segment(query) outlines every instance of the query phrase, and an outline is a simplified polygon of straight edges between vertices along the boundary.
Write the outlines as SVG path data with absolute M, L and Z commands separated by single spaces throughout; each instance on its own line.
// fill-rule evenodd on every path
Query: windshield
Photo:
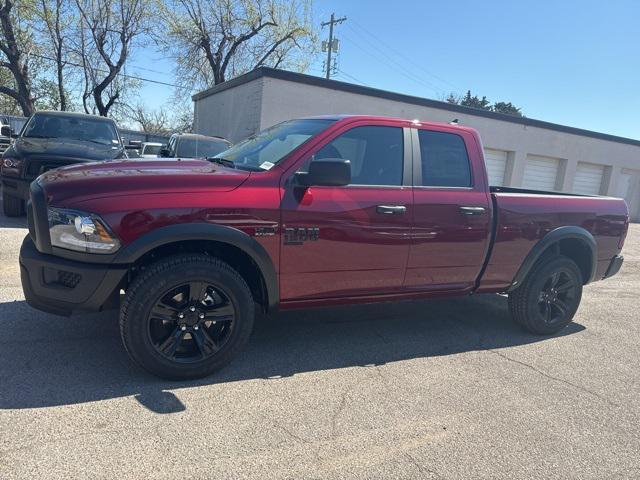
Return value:
M 29 138 L 62 138 L 93 142 L 107 146 L 119 146 L 120 142 L 114 122 L 96 119 L 89 117 L 72 117 L 41 115 L 37 114 L 33 116 L 24 129 L 23 136 Z
M 145 145 L 142 153 L 146 155 L 157 155 L 159 154 L 161 149 L 161 145 Z
M 327 128 L 335 120 L 321 119 L 306 119 L 304 120 L 294 120 L 283 122 L 265 130 L 245 140 L 221 153 L 218 157 L 233 161 L 236 168 L 244 168 L 252 170 L 268 170 L 294 150 L 313 136 Z
M 181 158 L 203 158 L 212 157 L 229 148 L 229 144 L 222 140 L 212 140 L 197 138 L 183 138 L 179 140 L 175 157 Z

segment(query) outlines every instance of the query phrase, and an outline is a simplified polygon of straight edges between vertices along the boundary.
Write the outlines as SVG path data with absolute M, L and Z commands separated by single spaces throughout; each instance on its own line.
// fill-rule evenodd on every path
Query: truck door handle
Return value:
M 483 207 L 461 206 L 463 207 L 459 207 L 459 213 L 463 215 L 483 215 L 486 211 L 487 210 Z
M 376 207 L 376 209 L 377 213 L 382 214 L 404 214 L 406 211 L 406 206 L 403 206 L 399 205 L 395 206 L 391 205 L 392 206 L 384 205 L 380 205 Z

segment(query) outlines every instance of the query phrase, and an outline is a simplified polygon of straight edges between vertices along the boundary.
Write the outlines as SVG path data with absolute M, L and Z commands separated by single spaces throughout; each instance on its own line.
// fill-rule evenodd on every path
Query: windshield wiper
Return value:
M 224 166 L 232 168 L 236 168 L 236 167 L 233 161 L 231 160 L 219 157 L 208 157 L 207 160 Z
M 90 139 L 79 139 L 77 140 L 84 141 L 85 141 L 97 144 L 104 146 L 113 146 L 116 144 L 112 144 L 99 141 Z

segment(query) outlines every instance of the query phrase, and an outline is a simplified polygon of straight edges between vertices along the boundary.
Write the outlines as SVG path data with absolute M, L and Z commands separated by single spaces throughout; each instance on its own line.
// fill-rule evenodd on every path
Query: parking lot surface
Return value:
M 558 336 L 540 337 L 525 333 L 510 321 L 504 297 L 492 295 L 433 301 L 410 302 L 281 313 L 273 318 L 261 319 L 245 353 L 219 374 L 196 382 L 178 383 L 159 380 L 133 367 L 120 343 L 116 312 L 63 318 L 32 310 L 24 301 L 19 279 L 18 250 L 26 231 L 24 220 L 0 217 L 0 478 L 254 478 L 259 479 L 404 478 L 437 479 L 480 478 L 611 479 L 640 477 L 640 225 L 632 225 L 624 251 L 626 262 L 617 277 L 586 287 L 576 321 Z

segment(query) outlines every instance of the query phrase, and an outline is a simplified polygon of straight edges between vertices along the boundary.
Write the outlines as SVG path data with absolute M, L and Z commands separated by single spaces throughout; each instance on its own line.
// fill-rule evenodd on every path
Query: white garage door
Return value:
M 488 176 L 489 178 L 489 184 L 493 186 L 503 186 L 507 162 L 508 152 L 499 150 L 485 149 L 484 153 Z
M 599 195 L 600 193 L 605 166 L 601 165 L 579 162 L 578 162 L 573 184 L 573 192 L 575 193 L 589 195 Z
M 558 174 L 560 161 L 557 159 L 546 157 L 529 155 L 526 162 L 523 183 L 523 188 L 550 191 L 556 189 L 556 181 Z
M 634 170 L 624 169 L 620 175 L 614 190 L 614 195 L 620 198 L 624 198 L 626 200 L 629 210 L 631 220 L 636 221 L 640 220 L 640 200 L 638 196 L 640 192 L 640 171 Z

